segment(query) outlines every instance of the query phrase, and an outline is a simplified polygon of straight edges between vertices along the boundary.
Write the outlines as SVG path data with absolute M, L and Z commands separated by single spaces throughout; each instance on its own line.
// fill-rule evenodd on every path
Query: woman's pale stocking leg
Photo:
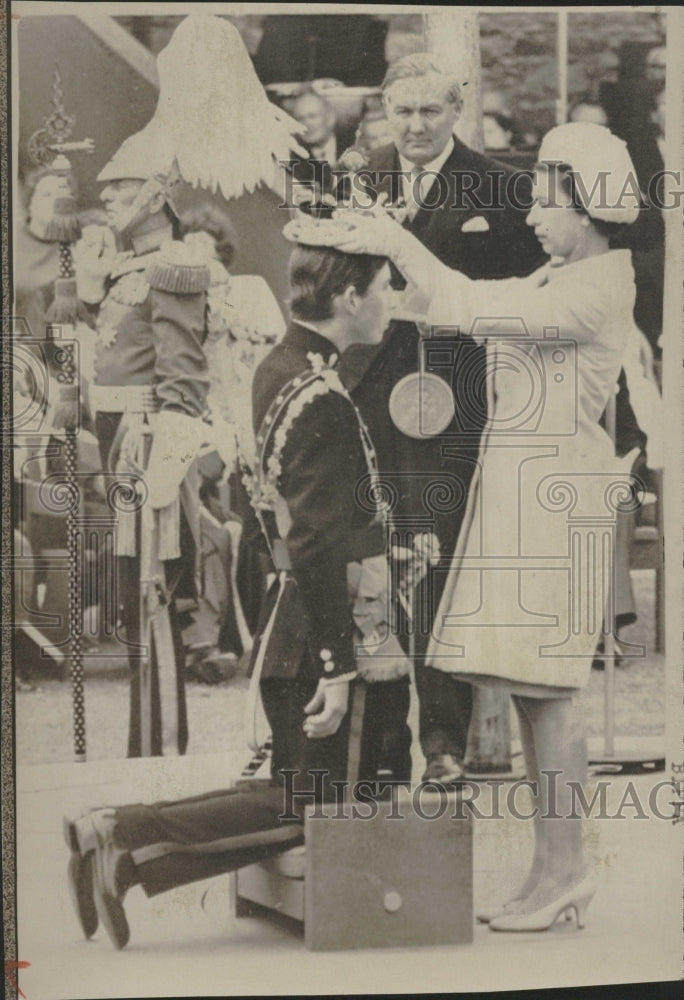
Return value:
M 586 773 L 586 743 L 580 719 L 570 698 L 544 699 L 520 698 L 521 706 L 530 724 L 534 752 L 539 772 L 539 803 L 540 815 L 535 833 L 542 843 L 542 849 L 538 856 L 543 862 L 536 885 L 522 907 L 526 913 L 543 907 L 569 891 L 585 877 L 585 869 L 582 841 L 582 823 L 576 809 L 576 793 L 572 791 L 583 784 Z
M 525 709 L 525 700 L 514 695 L 512 699 L 518 716 L 521 745 L 525 764 L 525 775 L 530 784 L 531 805 L 534 812 L 533 824 L 534 830 L 534 846 L 531 867 L 522 885 L 511 902 L 517 903 L 529 896 L 536 886 L 545 867 L 547 850 L 544 825 L 540 818 L 541 809 L 540 790 L 541 777 L 534 744 L 532 725 Z

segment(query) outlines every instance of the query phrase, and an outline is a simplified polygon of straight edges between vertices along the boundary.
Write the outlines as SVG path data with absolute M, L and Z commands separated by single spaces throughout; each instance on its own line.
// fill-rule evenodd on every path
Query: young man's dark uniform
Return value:
M 310 739 L 304 731 L 305 708 L 323 680 L 330 685 L 356 677 L 353 626 L 347 583 L 348 564 L 385 553 L 385 532 L 382 518 L 372 503 L 360 503 L 356 490 L 376 476 L 374 453 L 363 424 L 335 371 L 337 347 L 313 329 L 293 321 L 283 340 L 257 369 L 253 391 L 257 462 L 245 477 L 260 516 L 277 574 L 269 620 L 261 623 L 255 656 L 261 660 L 261 695 L 273 736 L 272 781 L 244 781 L 234 787 L 176 802 L 129 806 L 93 812 L 65 826 L 72 853 L 70 876 L 79 916 L 86 937 L 95 932 L 98 914 L 116 945 L 123 948 L 129 936 L 121 899 L 128 886 L 139 881 L 150 896 L 192 881 L 227 872 L 303 842 L 302 810 L 305 800 L 286 796 L 281 769 L 295 770 L 294 789 L 326 796 L 331 780 L 346 780 L 349 711 L 333 735 Z M 410 733 L 404 722 L 408 700 L 408 677 L 395 675 L 393 680 L 368 685 L 361 749 L 360 777 L 374 779 L 380 766 L 394 768 L 396 777 L 410 778 Z M 309 772 L 316 768 L 325 771 L 324 787 L 317 787 Z M 97 911 L 93 905 L 93 879 Z
M 385 522 L 360 502 L 359 485 L 377 474 L 374 451 L 356 408 L 344 391 L 333 367 L 325 377 L 335 386 L 308 402 L 304 420 L 292 426 L 281 459 L 281 490 L 292 522 L 283 548 L 272 514 L 263 521 L 276 569 L 285 574 L 285 585 L 261 675 L 261 689 L 265 707 L 271 700 L 275 713 L 282 704 L 282 688 L 292 694 L 295 717 L 300 719 L 321 675 L 331 680 L 356 672 L 353 627 L 349 604 L 347 565 L 385 552 Z M 394 721 L 400 712 L 405 720 L 409 702 L 408 676 L 369 685 L 366 695 L 367 724 L 362 745 L 361 778 L 374 781 L 378 771 L 390 772 L 395 780 L 411 780 L 410 731 L 402 722 L 395 732 Z M 285 385 L 310 367 L 311 356 L 327 365 L 338 362 L 336 348 L 324 336 L 294 321 L 282 341 L 258 368 L 253 389 L 254 428 L 268 429 L 271 415 L 277 420 L 278 404 L 270 411 Z M 288 728 L 289 755 L 314 768 L 320 754 L 338 761 L 334 769 L 344 778 L 347 734 L 306 743 L 300 725 Z M 299 390 L 299 399 L 320 389 L 321 378 Z M 281 748 L 274 745 L 274 769 L 284 766 L 278 758 Z

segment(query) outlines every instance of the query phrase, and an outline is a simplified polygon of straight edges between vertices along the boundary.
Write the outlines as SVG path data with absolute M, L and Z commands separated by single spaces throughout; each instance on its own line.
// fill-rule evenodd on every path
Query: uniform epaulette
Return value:
M 150 287 L 156 290 L 180 294 L 195 294 L 207 290 L 209 286 L 209 271 L 206 265 L 197 263 L 189 248 L 181 242 L 174 241 L 164 245 L 146 270 L 146 277 Z

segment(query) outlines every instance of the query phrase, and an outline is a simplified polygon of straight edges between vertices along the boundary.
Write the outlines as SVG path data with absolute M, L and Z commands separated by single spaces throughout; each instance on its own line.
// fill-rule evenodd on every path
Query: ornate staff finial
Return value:
M 29 155 L 36 165 L 47 168 L 63 179 L 64 189 L 54 201 L 53 216 L 46 226 L 45 239 L 60 242 L 60 272 L 55 284 L 54 299 L 47 314 L 49 322 L 59 324 L 73 324 L 79 317 L 80 308 L 77 300 L 70 245 L 80 237 L 80 228 L 76 204 L 71 187 L 67 182 L 67 176 L 71 170 L 71 163 L 65 154 L 73 152 L 94 153 L 95 144 L 91 138 L 69 142 L 76 122 L 76 117 L 67 111 L 64 104 L 64 94 L 59 67 L 55 66 L 50 98 L 51 111 L 44 119 L 42 128 L 33 133 L 28 144 Z
M 68 142 L 76 122 L 76 117 L 68 113 L 65 107 L 61 76 L 57 66 L 55 66 L 50 101 L 53 110 L 44 119 L 42 128 L 33 133 L 28 142 L 28 154 L 37 166 L 50 166 L 59 171 L 70 169 L 71 165 L 64 153 L 81 151 L 92 154 L 95 147 L 94 142 L 90 137 L 80 141 Z

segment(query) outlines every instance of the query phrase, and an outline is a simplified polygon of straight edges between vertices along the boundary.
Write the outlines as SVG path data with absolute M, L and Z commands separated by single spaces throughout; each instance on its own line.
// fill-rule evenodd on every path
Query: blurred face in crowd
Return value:
M 362 147 L 369 152 L 391 142 L 393 138 L 392 129 L 387 119 L 384 116 L 380 118 L 369 119 L 362 121 L 360 129 L 359 140 Z
M 448 85 L 444 77 L 437 73 L 431 73 L 426 75 L 395 80 L 384 93 L 385 108 L 393 139 L 399 153 L 418 166 L 426 164 L 441 154 L 453 133 L 454 127 L 460 115 L 460 106 L 447 98 Z
M 73 262 L 79 270 L 86 270 L 92 276 L 106 277 L 111 271 L 116 253 L 116 246 L 114 234 L 109 227 L 98 225 L 86 225 L 82 230 L 81 236 L 73 248 Z
M 649 82 L 659 87 L 665 85 L 666 73 L 666 50 L 664 46 L 659 46 L 650 50 L 646 58 L 646 77 Z
M 314 145 L 320 145 L 328 140 L 333 132 L 335 118 L 332 109 L 322 98 L 314 94 L 304 94 L 294 103 L 293 116 L 306 129 L 302 137 L 307 144 Z
M 532 227 L 544 250 L 551 257 L 561 257 L 568 263 L 581 258 L 581 249 L 586 236 L 587 226 L 591 224 L 589 217 L 575 210 L 570 196 L 561 185 L 561 180 L 557 173 L 550 171 L 543 166 L 538 166 L 535 170 L 532 191 L 533 203 L 526 220 L 527 224 Z
M 599 104 L 586 102 L 580 102 L 572 110 L 569 117 L 571 122 L 587 122 L 603 126 L 607 126 L 608 122 L 607 116 L 605 111 Z
M 376 274 L 364 294 L 360 294 L 354 289 L 348 289 L 343 296 L 354 335 L 353 340 L 358 343 L 375 344 L 380 342 L 390 321 L 392 304 L 395 298 L 395 293 L 391 286 L 391 274 L 389 264 L 385 263 Z
M 505 150 L 509 149 L 512 138 L 512 132 L 504 128 L 493 114 L 485 114 L 483 117 L 483 132 L 485 148 L 489 150 Z
M 117 232 L 121 232 L 128 227 L 127 222 L 130 208 L 140 191 L 144 182 L 140 179 L 123 179 L 109 182 L 99 196 L 104 205 L 109 225 Z
M 602 82 L 611 83 L 616 83 L 619 77 L 620 60 L 616 53 L 610 49 L 606 49 L 599 55 L 597 67 L 598 67 L 598 75 Z
M 651 119 L 658 131 L 659 135 L 665 136 L 666 102 L 666 95 L 665 90 L 662 90 L 658 96 L 654 110 L 651 113 Z
M 32 229 L 43 230 L 53 220 L 55 202 L 58 198 L 71 196 L 71 192 L 67 180 L 57 175 L 47 175 L 39 179 L 30 200 L 28 212 Z

